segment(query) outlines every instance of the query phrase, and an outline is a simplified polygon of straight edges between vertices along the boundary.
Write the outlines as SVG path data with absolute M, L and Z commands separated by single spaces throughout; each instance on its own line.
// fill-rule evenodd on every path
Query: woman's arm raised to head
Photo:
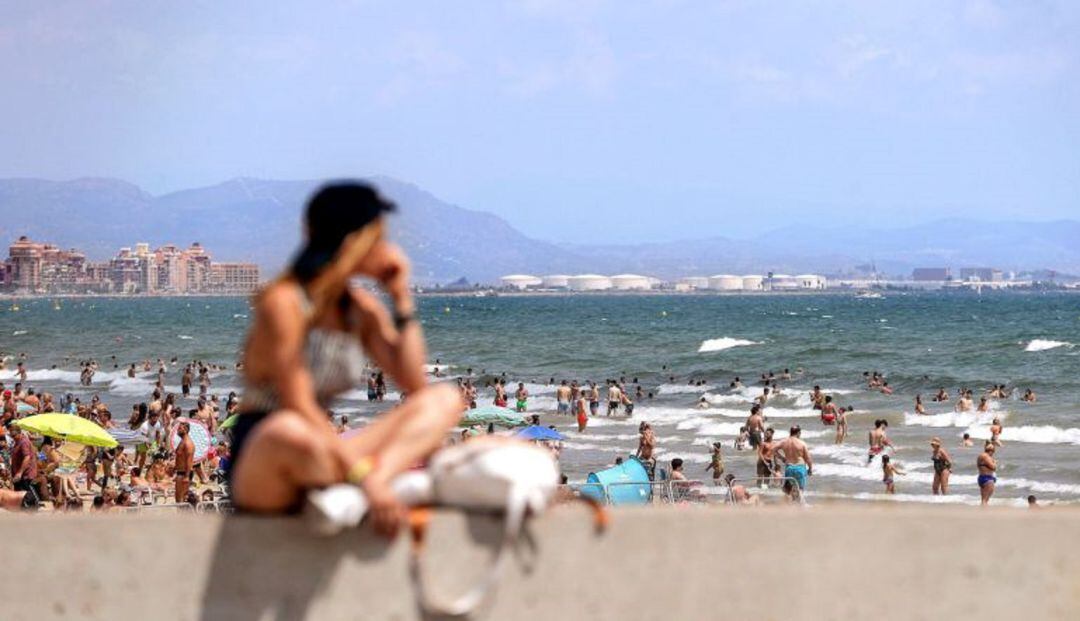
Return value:
M 360 317 L 359 335 L 367 352 L 378 365 L 387 372 L 397 385 L 408 394 L 424 387 L 428 383 L 423 368 L 426 361 L 426 349 L 421 327 L 416 319 L 409 320 L 399 327 L 395 326 L 390 314 L 383 304 L 371 293 L 361 290 L 351 290 L 351 295 Z M 412 316 L 413 309 L 410 302 L 409 308 L 399 308 L 399 312 Z

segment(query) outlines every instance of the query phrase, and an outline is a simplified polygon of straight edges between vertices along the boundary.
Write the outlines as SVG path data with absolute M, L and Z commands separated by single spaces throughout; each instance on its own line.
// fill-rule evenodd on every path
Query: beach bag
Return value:
M 478 512 L 495 512 L 503 514 L 504 526 L 501 540 L 492 565 L 480 582 L 463 594 L 448 601 L 440 600 L 431 595 L 422 578 L 423 543 L 430 512 L 426 510 L 414 511 L 411 517 L 413 544 L 410 572 L 417 598 L 423 610 L 429 614 L 456 617 L 468 615 L 483 603 L 495 585 L 510 552 L 515 545 L 528 518 L 542 513 L 552 502 L 558 491 L 560 476 L 558 465 L 550 451 L 529 443 L 505 438 L 481 437 L 441 450 L 431 458 L 427 471 L 431 478 L 432 504 Z M 598 527 L 606 523 L 606 517 L 598 505 L 594 505 Z

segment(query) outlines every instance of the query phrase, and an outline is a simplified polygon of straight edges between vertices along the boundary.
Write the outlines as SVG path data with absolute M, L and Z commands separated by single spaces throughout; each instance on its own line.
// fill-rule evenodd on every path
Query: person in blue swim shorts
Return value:
M 812 475 L 813 464 L 807 445 L 801 439 L 801 428 L 797 425 L 790 427 L 789 437 L 780 442 L 777 447 L 786 464 L 784 472 L 784 477 L 795 481 L 800 490 L 805 490 L 808 476 Z
M 997 480 L 996 475 L 996 461 L 994 457 L 996 446 L 992 441 L 987 441 L 984 447 L 984 450 L 977 459 L 978 477 L 977 481 L 980 489 L 981 499 L 982 506 L 988 505 L 989 501 L 993 494 Z

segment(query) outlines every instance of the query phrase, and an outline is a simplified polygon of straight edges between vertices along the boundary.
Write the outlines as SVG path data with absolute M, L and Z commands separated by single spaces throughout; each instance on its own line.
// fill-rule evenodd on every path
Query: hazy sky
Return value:
M 751 234 L 794 223 L 859 221 L 892 226 L 947 216 L 1031 219 L 1080 217 L 1080 3 L 1074 0 L 841 2 L 745 2 L 597 0 L 256 2 L 40 1 L 0 4 L 0 175 L 64 178 L 92 175 L 126 178 L 156 193 L 243 176 L 300 178 L 381 173 L 411 181 L 460 206 L 496 212 L 529 234 L 550 239 L 611 242 Z

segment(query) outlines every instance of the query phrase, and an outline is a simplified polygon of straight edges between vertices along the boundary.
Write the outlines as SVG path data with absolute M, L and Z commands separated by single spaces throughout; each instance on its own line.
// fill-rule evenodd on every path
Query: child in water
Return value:
M 890 494 L 895 494 L 895 489 L 894 478 L 898 475 L 904 475 L 905 473 L 899 469 L 899 467 L 892 463 L 890 457 L 887 455 L 882 455 L 883 482 L 886 488 L 886 492 Z
M 747 442 L 749 441 L 749 432 L 745 426 L 740 428 L 739 434 L 735 441 L 735 449 L 739 451 L 745 450 Z
M 708 472 L 712 469 L 712 477 L 715 485 L 720 485 L 720 479 L 724 472 L 725 468 L 722 455 L 721 442 L 714 442 L 711 457 L 711 463 L 706 467 L 705 471 Z

